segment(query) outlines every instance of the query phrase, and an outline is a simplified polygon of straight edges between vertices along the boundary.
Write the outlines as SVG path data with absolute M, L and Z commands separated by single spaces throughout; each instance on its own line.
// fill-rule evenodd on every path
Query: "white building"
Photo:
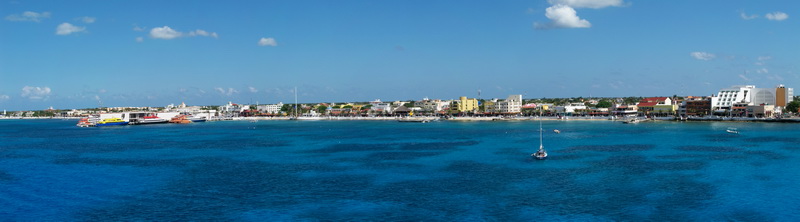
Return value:
M 414 107 L 420 107 L 422 111 L 431 111 L 436 112 L 444 110 L 449 106 L 450 101 L 446 101 L 435 99 L 437 100 L 431 100 L 427 98 L 422 99 L 424 100 L 414 102 Z
M 392 107 L 390 103 L 381 102 L 380 99 L 376 99 L 375 101 L 371 101 L 370 104 L 371 106 L 372 104 L 371 110 L 373 110 L 377 112 L 383 112 L 390 113 L 393 111 Z
M 574 113 L 576 109 L 577 110 L 584 110 L 588 108 L 582 103 L 570 103 L 570 104 L 563 106 L 556 106 L 555 109 L 557 113 Z
M 779 102 L 790 101 L 793 93 L 793 88 L 784 88 L 782 84 L 775 88 L 757 88 L 753 85 L 736 85 L 729 88 L 721 89 L 717 95 L 711 98 L 711 109 L 715 111 L 720 112 L 727 110 L 731 110 L 731 107 L 738 104 L 739 106 L 766 105 L 775 105 Z
M 267 113 L 276 114 L 280 112 L 284 104 L 281 102 L 277 103 L 279 104 L 275 104 L 259 105 L 257 106 L 257 110 L 260 112 Z

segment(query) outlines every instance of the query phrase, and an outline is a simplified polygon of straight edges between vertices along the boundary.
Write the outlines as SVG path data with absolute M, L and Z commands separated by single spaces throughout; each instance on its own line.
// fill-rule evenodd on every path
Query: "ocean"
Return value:
M 538 122 L 457 122 L 403 123 L 392 121 L 238 121 L 87 128 L 75 127 L 76 120 L 0 120 L 0 221 L 175 221 L 228 220 L 243 221 L 718 221 L 798 221 L 800 215 L 800 125 L 781 123 L 709 122 L 646 122 L 634 124 L 606 121 L 543 121 L 543 143 L 550 156 L 545 160 L 532 160 L 529 155 L 539 147 Z M 741 134 L 725 133 L 727 127 L 737 127 Z

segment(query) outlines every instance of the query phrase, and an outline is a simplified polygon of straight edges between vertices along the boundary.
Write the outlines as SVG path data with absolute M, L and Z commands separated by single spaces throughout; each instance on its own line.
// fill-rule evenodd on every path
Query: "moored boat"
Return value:
M 186 124 L 191 123 L 193 122 L 189 119 L 188 119 L 186 115 L 179 115 L 174 117 L 168 122 L 171 123 L 175 123 Z
M 163 123 L 167 123 L 168 121 L 168 120 L 161 118 L 155 115 L 150 115 L 143 117 L 136 120 L 135 124 L 150 124 Z
M 119 118 L 107 118 L 109 119 L 104 119 L 97 122 L 96 125 L 97 126 L 107 126 L 122 125 L 126 125 L 129 123 Z

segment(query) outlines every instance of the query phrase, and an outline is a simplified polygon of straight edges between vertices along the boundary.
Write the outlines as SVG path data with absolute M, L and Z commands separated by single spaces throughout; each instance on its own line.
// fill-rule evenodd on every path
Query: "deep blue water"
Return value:
M 650 122 L 635 124 L 600 121 L 544 121 L 544 143 L 551 157 L 543 161 L 531 160 L 529 156 L 538 146 L 538 122 L 461 122 L 403 123 L 388 121 L 238 121 L 89 128 L 77 128 L 74 120 L 0 120 L 0 220 L 10 221 L 51 220 L 111 220 L 115 221 L 170 220 L 190 221 L 205 220 L 276 221 L 318 220 L 505 221 L 620 221 L 798 221 L 800 215 L 800 125 L 768 123 L 674 122 Z M 738 135 L 724 133 L 727 127 L 737 127 L 742 133 Z

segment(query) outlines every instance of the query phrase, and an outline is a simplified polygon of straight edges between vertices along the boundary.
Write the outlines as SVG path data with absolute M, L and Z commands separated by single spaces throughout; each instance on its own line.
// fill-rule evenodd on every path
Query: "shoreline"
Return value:
M 444 119 L 435 117 L 421 116 L 423 118 L 430 118 L 436 121 L 469 122 L 488 122 L 486 121 L 503 122 L 536 121 L 540 120 L 545 121 L 606 121 L 623 122 L 625 118 L 616 118 L 612 119 L 608 117 L 568 117 L 564 118 L 552 117 L 541 117 L 543 118 L 531 117 L 501 118 L 497 117 L 452 117 L 448 119 Z M 746 118 L 688 118 L 684 120 L 670 119 L 648 119 L 643 122 L 673 121 L 678 122 L 765 122 L 770 123 L 774 122 L 781 123 L 800 123 L 800 118 L 768 119 Z M 397 117 L 305 117 L 301 117 L 295 121 L 397 121 L 401 119 Z M 211 120 L 214 121 L 292 121 L 291 117 L 232 117 L 234 118 L 223 120 Z M 50 119 L 57 120 L 78 120 L 84 117 L 0 117 L 0 121 L 5 120 L 46 120 Z

